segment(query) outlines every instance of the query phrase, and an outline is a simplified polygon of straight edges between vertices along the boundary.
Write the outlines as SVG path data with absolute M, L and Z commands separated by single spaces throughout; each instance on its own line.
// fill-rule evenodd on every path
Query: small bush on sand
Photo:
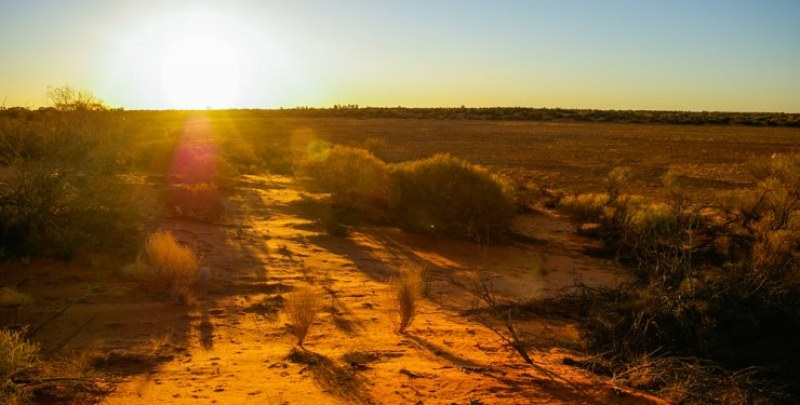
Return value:
M 288 316 L 292 334 L 298 339 L 298 345 L 302 347 L 305 339 L 309 331 L 321 308 L 319 294 L 311 286 L 304 286 L 297 289 L 289 295 L 284 306 Z
M 389 205 L 390 210 L 400 226 L 409 230 L 424 231 L 473 238 L 481 242 L 486 241 L 492 234 L 507 228 L 516 211 L 516 205 L 510 185 L 485 169 L 449 155 L 437 155 L 430 158 L 391 166 L 392 184 Z
M 400 274 L 391 280 L 391 287 L 389 301 L 390 310 L 396 315 L 397 327 L 397 332 L 403 334 L 412 323 L 417 312 L 418 302 L 424 286 L 424 268 L 419 266 L 413 266 L 403 270 Z
M 330 193 L 334 204 L 350 207 L 363 208 L 370 206 L 385 206 L 388 189 L 388 171 L 385 163 L 366 150 L 347 147 L 337 145 L 323 153 L 314 153 L 302 166 L 302 171 L 311 178 L 312 184 L 323 191 Z
M 178 243 L 171 233 L 160 231 L 149 236 L 145 244 L 144 253 L 144 263 L 148 266 L 145 271 L 140 272 L 139 276 L 148 286 L 156 291 L 169 293 L 173 298 L 184 299 L 189 287 L 198 279 L 198 260 L 191 249 Z
M 3 329 L 0 332 L 0 402 L 7 403 L 11 403 L 24 399 L 24 393 L 20 392 L 19 388 L 15 382 L 15 378 L 24 373 L 29 372 L 40 364 L 39 351 L 39 347 L 24 340 L 22 333 Z

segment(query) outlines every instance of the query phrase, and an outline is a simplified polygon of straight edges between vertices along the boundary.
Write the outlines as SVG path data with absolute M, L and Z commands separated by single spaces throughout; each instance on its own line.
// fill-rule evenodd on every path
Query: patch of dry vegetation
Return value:
M 284 308 L 289 321 L 291 332 L 298 340 L 298 344 L 301 348 L 305 339 L 322 306 L 319 294 L 312 286 L 303 286 L 294 290 L 288 297 L 285 303 Z
M 664 182 L 673 198 L 669 204 L 653 204 L 626 193 L 620 170 L 610 173 L 606 192 L 601 198 L 579 196 L 565 200 L 563 206 L 576 215 L 577 222 L 593 222 L 596 226 L 589 229 L 604 242 L 606 251 L 633 267 L 635 282 L 612 289 L 580 288 L 556 300 L 559 306 L 569 306 L 581 315 L 584 334 L 593 349 L 611 359 L 616 373 L 631 378 L 631 384 L 639 388 L 643 366 L 636 364 L 642 356 L 649 356 L 647 370 L 653 376 L 646 388 L 674 396 L 675 401 L 703 402 L 719 400 L 718 385 L 727 384 L 744 402 L 783 401 L 800 395 L 790 383 L 800 361 L 800 352 L 795 342 L 800 329 L 800 187 L 800 154 L 778 154 L 754 171 L 756 188 L 727 193 L 714 205 L 700 205 L 681 189 L 680 182 L 669 173 Z M 680 379 L 697 382 L 683 391 L 673 389 Z
M 313 148 L 308 154 L 308 159 L 304 162 L 302 172 L 310 177 L 313 185 L 332 195 L 333 203 L 348 207 L 364 209 L 371 206 L 385 206 L 388 194 L 389 176 L 386 164 L 371 153 L 365 150 L 336 145 L 331 147 L 323 143 Z
M 223 202 L 221 190 L 216 185 L 207 183 L 192 183 L 186 184 L 177 183 L 170 184 L 167 190 L 167 200 L 168 210 L 174 215 L 178 217 L 192 219 L 205 222 L 213 222 L 218 220 L 225 214 L 225 207 Z
M 333 205 L 373 213 L 372 217 L 389 217 L 392 222 L 405 229 L 422 232 L 472 238 L 480 242 L 486 242 L 492 236 L 507 228 L 517 209 L 513 193 L 509 183 L 485 169 L 449 155 L 438 155 L 425 159 L 398 164 L 387 165 L 366 150 L 336 146 L 315 151 L 304 165 L 304 174 L 311 177 L 313 185 L 331 194 Z M 386 215 L 374 215 L 375 210 L 385 211 Z
M 79 111 L 64 113 L 54 111 L 40 114 L 37 119 L 7 118 L 0 119 L 0 247 L 0 258 L 19 257 L 42 255 L 69 258 L 81 247 L 89 245 L 95 248 L 105 247 L 115 249 L 131 244 L 137 237 L 136 223 L 139 210 L 133 202 L 132 190 L 119 179 L 124 167 L 117 158 L 128 145 L 124 134 L 125 126 L 116 121 L 113 113 Z
M 127 267 L 125 271 L 128 275 L 142 282 L 149 290 L 159 293 L 167 293 L 173 298 L 183 302 L 187 302 L 193 285 L 198 281 L 198 271 L 199 267 L 198 260 L 192 249 L 180 244 L 170 232 L 160 231 L 152 234 L 148 237 L 145 243 L 142 256 L 140 261 Z
M 470 237 L 480 241 L 486 241 L 492 235 L 507 228 L 516 211 L 516 205 L 510 185 L 485 169 L 449 155 L 437 155 L 430 158 L 392 166 L 392 187 L 389 207 L 392 214 L 401 226 L 408 229 L 465 237 Z
M 23 337 L 23 332 L 0 329 L 0 401 L 7 403 L 24 402 L 28 395 L 18 381 L 24 378 L 23 374 L 32 372 L 41 364 L 39 348 L 37 345 L 27 342 Z

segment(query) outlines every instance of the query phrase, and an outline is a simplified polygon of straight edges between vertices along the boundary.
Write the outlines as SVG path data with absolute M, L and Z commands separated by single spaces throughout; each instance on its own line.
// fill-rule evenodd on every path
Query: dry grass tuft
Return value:
M 298 344 L 302 347 L 309 330 L 321 308 L 319 293 L 309 286 L 305 286 L 297 289 L 288 296 L 284 307 L 288 315 L 292 333 L 298 340 Z
M 177 242 L 172 234 L 168 232 L 159 231 L 149 236 L 145 244 L 144 253 L 145 265 L 138 268 L 147 270 L 138 272 L 138 277 L 149 287 L 157 291 L 168 292 L 176 299 L 186 299 L 191 286 L 196 280 L 198 276 L 198 260 L 193 251 Z
M 390 307 L 393 313 L 397 315 L 397 333 L 404 334 L 406 330 L 412 323 L 417 311 L 418 303 L 421 294 L 425 283 L 424 280 L 426 272 L 424 268 L 420 266 L 410 266 L 402 271 L 401 274 L 391 280 Z

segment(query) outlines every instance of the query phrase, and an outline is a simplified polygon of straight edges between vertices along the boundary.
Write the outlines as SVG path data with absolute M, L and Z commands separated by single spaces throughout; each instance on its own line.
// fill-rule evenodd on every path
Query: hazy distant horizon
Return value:
M 402 106 L 408 108 L 560 108 L 564 109 L 800 113 L 800 36 L 800 1 L 675 1 L 660 3 L 633 1 L 503 1 L 377 2 L 265 1 L 121 1 L 81 0 L 66 2 L 8 0 L 0 3 L 0 105 L 35 108 L 46 105 L 46 86 L 69 86 L 90 91 L 110 105 L 128 110 L 197 109 L 272 109 L 302 107 L 329 108 L 338 103 L 383 108 Z
M 556 111 L 584 111 L 630 113 L 677 113 L 700 114 L 753 114 L 780 115 L 784 114 L 793 116 L 800 115 L 800 112 L 768 111 L 681 110 L 658 110 L 636 109 L 602 109 L 571 107 L 489 106 L 485 107 L 469 106 L 437 106 L 433 107 L 419 106 L 405 106 L 401 105 L 389 106 L 369 106 L 356 104 L 358 110 L 380 109 L 391 110 L 396 109 L 419 110 L 457 110 L 461 109 L 472 110 L 502 110 L 517 109 L 537 111 L 541 110 Z M 210 112 L 241 111 L 272 111 L 335 110 L 335 105 L 329 106 L 290 106 L 268 107 L 241 107 L 219 108 L 126 108 L 122 106 L 107 105 L 110 110 L 120 110 L 130 112 Z M 0 105 L 0 110 L 5 109 L 21 108 L 33 111 L 51 108 L 45 105 L 37 107 Z M 550 118 L 555 122 L 562 118 Z M 532 120 L 526 117 L 521 120 Z M 566 116 L 565 121 L 571 118 Z

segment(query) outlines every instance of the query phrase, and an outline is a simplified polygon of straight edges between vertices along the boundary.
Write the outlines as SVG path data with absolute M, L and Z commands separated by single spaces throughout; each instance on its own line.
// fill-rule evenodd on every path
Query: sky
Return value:
M 606 0 L 512 1 L 443 0 L 227 1 L 0 0 L 0 105 L 35 107 L 49 104 L 45 95 L 48 86 L 67 86 L 90 91 L 110 105 L 127 109 L 328 107 L 338 104 L 369 106 L 441 107 L 457 106 L 480 107 L 504 106 L 612 109 L 800 112 L 800 1 Z

